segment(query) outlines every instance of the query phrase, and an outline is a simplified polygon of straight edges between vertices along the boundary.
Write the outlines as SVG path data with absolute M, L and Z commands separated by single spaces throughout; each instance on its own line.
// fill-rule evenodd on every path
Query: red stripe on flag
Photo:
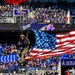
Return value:
M 75 31 L 72 31 L 67 33 L 61 34 L 56 34 L 56 38 L 57 42 L 56 48 L 53 50 L 43 49 L 45 50 L 41 49 L 43 50 L 39 49 L 33 49 L 30 53 L 25 59 L 25 60 L 33 58 L 37 58 L 41 57 L 39 58 L 49 56 L 55 56 L 68 53 L 68 54 L 75 53 Z

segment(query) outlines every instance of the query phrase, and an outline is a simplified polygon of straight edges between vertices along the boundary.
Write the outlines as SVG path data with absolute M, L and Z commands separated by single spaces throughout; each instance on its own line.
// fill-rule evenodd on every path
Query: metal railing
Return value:
M 48 73 L 52 74 L 53 72 L 53 74 L 57 73 L 57 75 L 58 75 L 58 74 L 57 70 L 50 70 L 50 68 L 40 68 L 42 69 L 34 68 L 28 68 L 30 69 L 24 68 L 19 68 L 19 69 L 16 73 L 16 70 L 10 72 L 9 68 L 8 70 L 2 70 L 1 69 L 0 74 L 5 75 L 35 75 L 33 74 L 38 75 L 45 75 L 43 74 Z M 2 72 L 1 73 L 1 71 L 2 71 Z

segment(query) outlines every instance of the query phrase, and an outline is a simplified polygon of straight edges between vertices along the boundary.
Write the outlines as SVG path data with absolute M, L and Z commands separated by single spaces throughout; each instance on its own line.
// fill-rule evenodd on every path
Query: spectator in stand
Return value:
M 64 15 L 65 17 L 64 12 L 66 11 L 59 9 L 51 9 L 49 6 L 49 9 L 45 8 L 37 8 L 35 11 L 35 17 L 39 23 L 41 22 L 42 24 L 45 20 L 46 22 L 47 23 L 64 23 Z
M 34 15 L 34 18 L 29 18 L 28 15 L 25 14 L 25 18 L 24 21 L 27 25 L 28 23 L 65 23 L 64 17 L 66 13 L 64 10 L 58 9 L 57 8 L 54 8 L 54 6 L 51 7 L 49 6 L 49 8 L 36 8 L 35 10 L 32 10 L 32 12 L 34 11 L 36 13 L 33 14 Z M 0 6 L 0 16 L 1 16 L 1 19 L 0 19 L 2 23 L 4 22 L 5 24 L 7 21 L 6 17 L 12 16 L 13 17 L 13 9 L 14 7 L 12 5 L 6 5 L 6 4 L 2 6 Z M 19 8 L 19 9 L 25 9 L 25 6 L 19 5 L 14 8 L 17 8 L 17 9 Z M 26 8 L 29 9 L 29 6 L 27 5 Z M 31 11 L 31 10 L 30 11 Z M 26 16 L 27 16 L 27 17 Z
M 65 72 L 65 75 L 69 75 L 69 73 L 67 69 Z

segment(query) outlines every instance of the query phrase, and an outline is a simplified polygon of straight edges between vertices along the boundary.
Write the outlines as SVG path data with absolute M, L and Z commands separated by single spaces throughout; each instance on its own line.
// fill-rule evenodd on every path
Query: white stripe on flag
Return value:
M 67 53 L 71 53 L 75 52 L 75 31 L 72 31 L 67 33 L 61 34 L 56 34 L 56 38 L 57 42 L 56 47 L 54 50 L 46 49 L 40 49 L 32 48 L 34 49 L 30 51 L 32 52 L 24 59 L 37 58 L 37 57 L 50 56 L 59 55 Z

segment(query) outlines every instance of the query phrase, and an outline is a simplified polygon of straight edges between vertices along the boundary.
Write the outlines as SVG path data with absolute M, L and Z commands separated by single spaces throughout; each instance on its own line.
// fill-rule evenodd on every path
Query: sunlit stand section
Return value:
M 61 75 L 61 61 L 59 61 L 57 70 L 58 74 L 59 75 Z
M 6 18 L 7 22 L 8 23 L 15 23 L 14 18 L 15 17 L 8 17 Z

